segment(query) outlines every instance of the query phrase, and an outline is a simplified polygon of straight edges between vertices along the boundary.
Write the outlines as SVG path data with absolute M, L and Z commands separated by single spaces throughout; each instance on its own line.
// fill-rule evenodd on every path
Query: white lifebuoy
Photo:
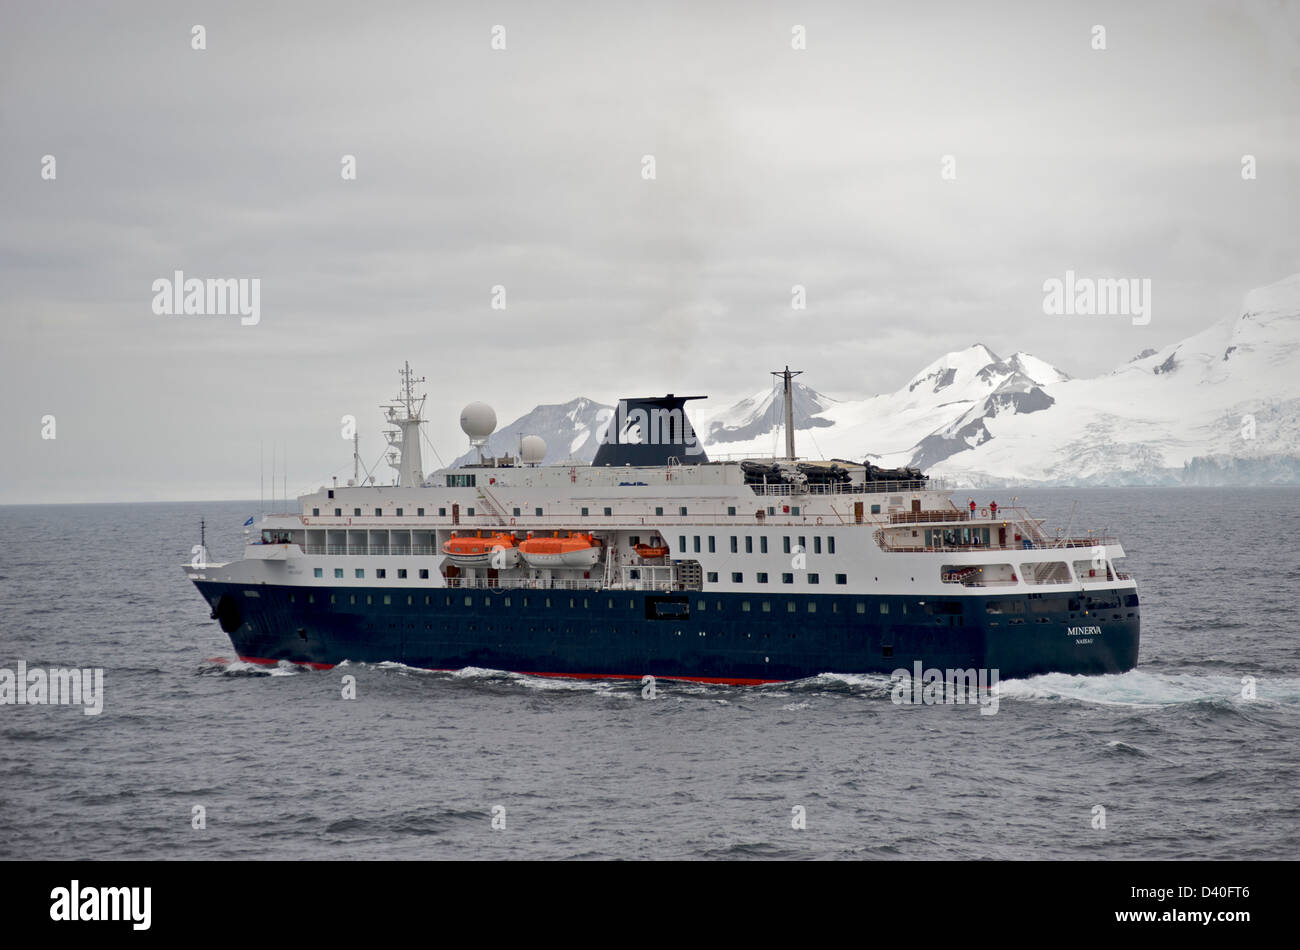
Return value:
M 816 519 L 816 525 L 822 525 L 823 523 L 823 519 L 820 515 Z

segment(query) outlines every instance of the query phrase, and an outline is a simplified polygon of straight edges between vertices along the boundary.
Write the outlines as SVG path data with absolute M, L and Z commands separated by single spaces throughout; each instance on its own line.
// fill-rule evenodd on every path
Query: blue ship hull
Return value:
M 255 585 L 195 580 L 241 659 L 259 662 L 285 661 L 327 667 L 340 663 L 396 661 L 419 668 L 453 670 L 471 666 L 534 674 L 607 678 L 653 676 L 661 678 L 747 684 L 798 679 L 827 672 L 887 674 L 920 661 L 925 668 L 997 670 L 1002 680 L 1044 673 L 1099 674 L 1124 672 L 1136 667 L 1139 645 L 1139 598 L 1131 590 L 939 597 L 684 592 L 448 589 L 343 588 Z

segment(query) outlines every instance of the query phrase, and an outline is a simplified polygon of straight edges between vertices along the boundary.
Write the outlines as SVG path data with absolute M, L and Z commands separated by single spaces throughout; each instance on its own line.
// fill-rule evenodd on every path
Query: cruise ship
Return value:
M 959 503 L 917 469 L 883 470 L 867 462 L 796 458 L 789 368 L 777 374 L 783 381 L 785 454 L 782 458 L 710 460 L 687 415 L 688 395 L 620 399 L 591 463 L 543 464 L 547 445 L 537 436 L 523 437 L 515 457 L 484 455 L 496 415 L 482 402 L 466 406 L 460 421 L 473 449 L 471 463 L 424 473 L 421 448 L 424 398 L 407 363 L 398 398 L 385 408 L 393 485 L 359 477 L 298 497 L 292 512 L 263 515 L 237 561 L 209 563 L 204 555 L 184 568 L 243 661 L 329 667 L 343 662 L 395 662 L 438 671 L 474 667 L 548 676 L 591 678 L 656 678 L 750 685 L 835 673 L 884 673 L 915 667 L 995 670 L 1002 679 L 1046 673 L 1105 674 L 1133 669 L 1139 650 L 1139 599 L 1134 579 L 1116 566 L 1124 548 L 1111 536 L 1055 536 L 1023 508 Z

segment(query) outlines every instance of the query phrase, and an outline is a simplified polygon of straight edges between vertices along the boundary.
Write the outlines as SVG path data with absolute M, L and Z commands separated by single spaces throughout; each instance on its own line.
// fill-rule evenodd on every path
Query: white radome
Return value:
M 538 464 L 545 458 L 547 447 L 545 440 L 535 435 L 529 435 L 522 438 L 520 452 L 522 461 L 526 464 Z
M 482 402 L 474 402 L 464 407 L 460 416 L 460 424 L 463 431 L 473 440 L 485 440 L 495 431 L 497 423 L 495 412 L 490 406 Z

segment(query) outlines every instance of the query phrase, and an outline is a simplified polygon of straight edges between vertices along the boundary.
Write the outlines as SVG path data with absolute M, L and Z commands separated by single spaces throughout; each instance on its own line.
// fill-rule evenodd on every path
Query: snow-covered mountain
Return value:
M 1144 352 L 1106 375 L 1076 380 L 1041 359 L 1020 351 L 1004 359 L 980 344 L 943 356 L 926 366 L 896 391 L 861 400 L 838 401 L 796 381 L 794 405 L 797 449 L 800 456 L 872 461 L 885 467 L 916 465 L 955 486 L 1300 483 L 1300 278 L 1299 274 L 1247 294 L 1242 311 L 1180 342 Z M 711 415 L 692 419 L 711 457 L 770 456 L 783 450 L 779 383 Z M 598 429 L 612 408 L 583 398 L 560 406 L 540 406 L 492 437 L 491 451 L 515 452 L 520 434 L 540 434 L 549 445 L 547 461 L 594 457 Z
M 538 435 L 546 441 L 548 449 L 543 464 L 552 464 L 572 459 L 589 462 L 594 458 L 598 445 L 598 432 L 611 416 L 612 407 L 581 396 L 563 404 L 540 405 L 497 431 L 488 439 L 484 453 L 493 456 L 518 456 L 521 436 Z M 476 458 L 476 454 L 472 449 L 453 461 L 452 466 L 459 466 Z

